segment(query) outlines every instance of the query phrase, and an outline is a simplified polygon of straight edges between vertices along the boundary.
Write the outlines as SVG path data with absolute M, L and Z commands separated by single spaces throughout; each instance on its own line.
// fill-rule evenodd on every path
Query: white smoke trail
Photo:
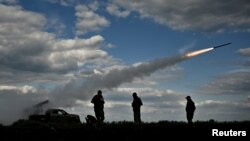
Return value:
M 158 59 L 148 62 L 141 63 L 140 65 L 128 67 L 121 69 L 122 70 L 114 69 L 105 74 L 96 74 L 83 80 L 76 80 L 72 81 L 66 85 L 62 88 L 56 89 L 56 90 L 52 92 L 53 98 L 56 105 L 70 106 L 74 105 L 74 104 L 77 99 L 81 99 L 82 100 L 88 98 L 88 99 L 99 89 L 109 89 L 117 87 L 122 84 L 127 82 L 131 82 L 136 78 L 141 78 L 145 76 L 148 76 L 154 72 L 158 70 L 163 69 L 167 67 L 172 66 L 183 61 L 199 55 L 207 52 L 213 50 L 213 48 L 206 48 L 208 49 L 204 49 L 187 53 L 186 54 L 177 56 Z

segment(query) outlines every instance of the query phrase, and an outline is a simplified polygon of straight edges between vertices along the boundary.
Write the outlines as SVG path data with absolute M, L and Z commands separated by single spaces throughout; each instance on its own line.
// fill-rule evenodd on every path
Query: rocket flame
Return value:
M 184 55 L 184 57 L 189 58 L 199 55 L 205 53 L 214 49 L 215 48 L 206 48 L 208 49 L 204 49 L 196 51 L 190 52 Z

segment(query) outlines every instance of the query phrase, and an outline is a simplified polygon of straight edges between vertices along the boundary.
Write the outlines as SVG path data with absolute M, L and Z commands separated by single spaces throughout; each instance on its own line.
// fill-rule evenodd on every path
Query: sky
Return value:
M 44 108 L 61 108 L 71 113 L 80 115 L 81 121 L 85 122 L 84 117 L 89 114 L 94 115 L 93 105 L 89 102 L 99 89 L 103 91 L 103 96 L 105 100 L 105 121 L 109 122 L 116 121 L 133 121 L 133 114 L 131 106 L 133 92 L 137 92 L 138 96 L 142 99 L 141 116 L 143 122 L 154 122 L 165 120 L 186 121 L 185 108 L 187 95 L 191 96 L 196 105 L 194 121 L 200 121 L 213 119 L 220 121 L 241 121 L 250 119 L 250 2 L 246 0 L 212 0 L 208 1 L 192 0 L 146 0 L 140 1 L 134 0 L 21 0 L 0 0 L 0 114 L 0 124 L 10 124 L 20 119 L 27 118 L 33 106 L 42 101 L 49 100 L 49 104 L 45 105 Z M 233 44 L 190 58 L 182 58 L 188 52 L 212 47 L 229 42 Z

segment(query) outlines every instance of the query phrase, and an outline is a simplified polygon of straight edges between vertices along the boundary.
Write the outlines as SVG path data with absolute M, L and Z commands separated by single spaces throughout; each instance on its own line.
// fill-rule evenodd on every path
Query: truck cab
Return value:
M 73 122 L 80 123 L 80 118 L 79 116 L 74 114 L 70 114 L 63 110 L 59 109 L 48 109 L 45 113 L 45 115 L 30 115 L 29 118 L 31 120 L 39 121 L 52 122 Z

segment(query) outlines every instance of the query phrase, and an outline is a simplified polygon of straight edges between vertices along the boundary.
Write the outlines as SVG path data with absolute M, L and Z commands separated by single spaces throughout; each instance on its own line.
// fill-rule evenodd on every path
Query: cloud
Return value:
M 150 75 L 158 70 L 160 70 L 170 66 L 172 66 L 185 60 L 189 59 L 182 56 L 173 56 L 175 57 L 170 57 L 158 59 L 148 62 L 140 63 L 139 65 L 119 68 L 119 69 L 115 68 L 110 70 L 103 73 L 99 73 L 91 75 L 90 77 L 86 77 L 85 79 L 73 80 L 68 83 L 63 87 L 60 87 L 51 92 L 51 99 L 53 99 L 59 106 L 62 105 L 73 106 L 75 103 L 77 99 L 78 99 L 82 100 L 87 98 L 89 99 L 92 94 L 95 93 L 96 90 L 101 89 L 109 90 L 117 87 L 121 85 L 121 84 L 133 82 L 136 78 L 143 78 Z
M 94 1 L 93 2 L 88 4 L 88 7 L 93 11 L 94 11 L 98 10 L 99 6 L 98 0 L 97 2 L 96 0 Z
M 77 49 L 79 50 L 75 50 L 65 51 L 55 52 L 51 53 L 48 59 L 49 59 L 52 64 L 51 69 L 52 67 L 55 71 L 56 70 L 73 69 L 78 70 L 79 67 L 83 65 L 89 60 L 91 60 L 101 58 L 105 58 L 107 55 L 107 53 L 101 50 L 95 50 Z
M 243 66 L 248 67 L 250 66 L 250 57 L 249 59 L 250 55 L 250 48 L 241 48 L 243 49 L 239 49 L 238 52 L 239 54 L 245 57 L 246 57 L 243 63 L 240 64 L 243 64 Z
M 47 2 L 53 3 L 57 3 L 63 6 L 71 6 L 75 4 L 76 2 L 76 0 L 47 0 Z
M 125 17 L 129 16 L 130 12 L 131 11 L 125 10 L 123 10 L 123 11 L 119 9 L 120 8 L 116 5 L 114 4 L 110 4 L 106 7 L 106 11 L 107 10 L 109 14 L 119 17 L 125 18 Z
M 133 82 L 128 84 L 123 84 L 117 88 L 113 88 L 112 90 L 102 92 L 107 104 L 105 104 L 105 110 L 108 116 L 107 121 L 120 121 L 122 120 L 133 121 L 133 114 L 131 105 L 132 99 L 133 101 L 132 94 L 133 92 L 137 92 L 138 96 L 142 99 L 143 105 L 141 108 L 142 120 L 147 121 L 153 122 L 151 121 L 168 120 L 174 120 L 180 120 L 186 117 L 179 116 L 184 112 L 184 107 L 185 93 L 173 91 L 174 90 L 162 90 L 152 87 L 142 86 L 138 86 Z
M 6 69 L 1 68 L 0 73 L 1 76 L 0 85 L 12 85 L 16 86 L 25 85 L 36 85 L 36 87 L 43 87 L 48 84 L 51 88 L 51 84 L 53 86 L 57 84 L 64 84 L 70 80 L 70 79 L 74 79 L 74 76 L 71 76 L 67 74 L 56 73 L 50 72 L 43 73 L 39 72 L 21 71 L 20 70 Z
M 183 54 L 187 52 L 191 50 L 190 49 L 194 48 L 194 47 L 196 44 L 196 42 L 194 41 L 186 45 L 179 49 L 179 51 L 182 55 Z
M 77 76 L 71 74 L 85 69 L 85 67 L 93 69 L 93 66 L 106 67 L 112 64 L 112 65 L 116 63 L 115 59 L 109 56 L 107 52 L 100 48 L 105 47 L 105 39 L 100 35 L 95 35 L 88 38 L 62 39 L 56 37 L 55 33 L 50 33 L 45 31 L 47 26 L 50 22 L 41 14 L 25 10 L 19 6 L 13 6 L 0 4 L 0 72 L 1 76 L 0 85 L 0 93 L 1 97 L 0 108 L 1 115 L 0 122 L 3 123 L 9 123 L 20 118 L 24 117 L 23 114 L 24 109 L 53 96 L 47 94 L 54 88 L 69 82 L 71 80 L 78 79 Z
M 18 91 L 22 94 L 32 93 L 36 93 L 37 91 L 37 89 L 31 86 L 26 85 L 19 87 L 15 86 L 1 85 L 0 86 L 0 91 Z
M 241 55 L 248 57 L 250 57 L 250 48 L 243 48 L 238 51 Z
M 171 66 L 173 67 L 164 68 L 166 69 L 159 70 L 151 75 L 144 78 L 136 78 L 133 82 L 138 85 L 151 86 L 157 86 L 163 84 L 171 83 L 177 80 L 178 80 L 182 79 L 184 75 L 183 70 L 182 68 L 175 66 Z
M 16 33 L 19 37 L 20 33 L 24 33 L 41 30 L 43 27 L 46 21 L 46 19 L 41 15 L 34 12 L 27 11 L 23 11 L 21 7 L 17 6 L 8 6 L 1 4 L 0 5 L 0 9 L 1 15 L 0 13 L 1 21 L 1 27 L 2 25 L 1 32 L 2 33 L 1 35 L 9 34 L 10 32 L 12 33 Z M 32 28 L 27 28 L 29 26 Z
M 66 27 L 66 25 L 61 22 L 59 18 L 54 17 L 50 17 L 48 20 L 48 24 L 46 24 L 46 29 L 51 32 L 55 33 L 57 36 L 58 37 L 60 37 L 64 35 L 65 33 L 64 34 Z
M 0 3 L 7 4 L 17 4 L 18 2 L 18 0 L 0 0 Z
M 250 82 L 250 71 L 242 70 L 244 71 L 240 71 L 232 72 L 219 76 L 205 85 L 203 89 L 202 88 L 203 93 L 214 94 L 221 94 L 225 95 L 229 94 L 238 95 L 238 94 L 243 95 L 249 95 L 250 93 L 250 86 L 249 88 Z
M 136 91 L 142 98 L 145 103 L 142 110 L 145 120 L 178 119 L 185 119 L 183 99 L 183 93 L 177 92 L 170 90 L 159 90 L 153 87 L 160 81 L 173 80 L 178 78 L 175 72 L 181 73 L 181 68 L 175 67 L 176 64 L 187 59 L 181 56 L 152 60 L 154 61 L 138 63 L 130 66 L 122 66 L 120 62 L 111 56 L 101 48 L 105 45 L 105 40 L 103 36 L 97 35 L 84 39 L 83 38 L 65 39 L 58 38 L 54 33 L 45 32 L 46 24 L 51 23 L 41 14 L 27 11 L 18 6 L 12 6 L 0 5 L 0 28 L 0 46 L 0 74 L 1 78 L 0 83 L 0 93 L 1 97 L 0 108 L 1 113 L 6 113 L 0 118 L 0 122 L 7 121 L 12 121 L 22 117 L 21 116 L 23 109 L 46 99 L 49 99 L 56 107 L 71 108 L 79 104 L 79 101 L 85 101 L 91 97 L 98 89 L 102 89 L 107 93 L 112 89 L 115 94 L 107 94 L 108 103 L 107 107 L 108 117 L 111 119 L 113 115 L 117 115 L 117 121 L 127 116 L 125 111 L 131 111 L 130 107 L 131 99 L 131 91 Z M 95 31 L 108 26 L 109 22 L 103 17 L 96 13 L 97 5 L 90 6 L 82 5 L 76 6 L 76 13 L 79 24 L 77 28 L 78 35 L 83 35 L 88 32 Z M 132 83 L 146 87 L 123 87 L 125 84 Z M 142 80 L 151 80 L 151 84 L 142 83 Z M 125 94 L 125 97 L 116 94 L 116 92 Z M 91 24 L 84 26 L 87 19 Z M 244 85 L 248 85 L 247 81 L 243 82 L 239 81 Z M 21 114 L 14 116 L 12 113 Z M 152 74 L 157 71 L 160 74 Z M 153 113 L 153 116 L 145 116 Z M 11 108 L 6 110 L 6 106 Z M 173 116 L 168 113 L 174 113 Z M 240 77 L 248 76 L 247 74 Z M 82 27 L 80 23 L 84 23 Z M 171 75 L 163 75 L 167 73 Z M 235 75 L 235 79 L 239 76 Z M 119 114 L 115 114 L 116 110 Z M 86 111 L 81 112 L 86 114 Z M 168 66 L 170 70 L 166 69 Z
M 111 90 L 115 93 L 117 93 L 131 97 L 132 97 L 132 93 L 135 92 L 144 97 L 152 97 L 150 96 L 161 97 L 167 96 L 170 97 L 176 97 L 170 99 L 176 99 L 174 100 L 180 99 L 177 97 L 179 97 L 184 93 L 180 93 L 173 90 L 167 89 L 169 90 L 162 90 L 152 87 L 144 85 L 139 86 L 141 85 L 136 84 L 136 82 L 131 82 L 133 83 L 125 84 L 121 85 L 120 87 L 114 88 Z M 168 97 L 167 99 L 171 101 Z M 150 98 L 149 99 L 150 101 Z
M 76 34 L 78 35 L 82 35 L 87 33 L 88 32 L 98 31 L 102 29 L 100 28 L 106 27 L 111 23 L 104 17 L 99 15 L 93 11 L 88 7 L 85 5 L 77 5 L 75 9 L 76 9 L 76 15 L 77 19 L 76 26 L 77 31 Z
M 49 33 L 43 31 L 47 21 L 43 15 L 23 10 L 21 7 L 16 6 L 12 6 L 0 5 L 0 19 L 1 17 L 0 26 L 1 26 L 0 33 L 1 33 L 0 37 L 0 58 L 1 68 L 5 67 L 6 68 L 23 71 L 42 72 L 56 72 L 67 73 L 71 71 L 77 70 L 89 61 L 94 60 L 98 58 L 103 58 L 103 61 L 108 56 L 106 52 L 100 49 L 101 46 L 104 45 L 104 38 L 98 34 L 87 39 L 57 39 L 53 33 Z
M 236 95 L 249 95 L 250 93 L 250 89 L 249 87 L 250 83 L 249 78 L 250 80 L 250 70 L 247 68 L 245 67 L 249 67 L 249 60 L 246 60 L 245 62 L 241 64 L 243 68 L 241 69 L 235 70 L 218 76 L 206 84 L 202 89 L 203 92 L 201 93 L 214 94 L 220 94 L 225 95 L 229 94 Z M 239 49 L 238 52 L 241 55 L 248 58 L 250 55 L 250 49 L 248 48 L 242 48 L 244 49 Z
M 123 8 L 129 11 L 134 11 L 140 14 L 140 17 L 145 18 L 151 18 L 156 22 L 167 26 L 175 30 L 181 30 L 179 31 L 187 30 L 191 30 L 207 32 L 221 32 L 228 29 L 235 31 L 249 31 L 250 27 L 249 8 L 249 1 L 245 1 L 231 0 L 227 2 L 215 0 L 209 1 L 209 4 L 207 1 L 193 0 L 189 0 L 184 2 L 181 0 L 159 0 L 155 1 L 147 0 L 140 1 L 120 0 L 111 0 L 111 3 Z
M 36 66 L 40 69 L 36 64 L 41 63 L 40 67 L 41 66 L 46 66 L 45 62 L 42 57 L 42 53 L 53 43 L 53 35 L 45 32 L 41 32 L 46 22 L 46 20 L 42 15 L 32 12 L 22 10 L 22 8 L 17 6 L 10 6 L 0 5 L 0 19 L 1 17 L 0 26 L 1 26 L 0 33 L 1 33 L 0 37 L 0 44 L 1 66 L 17 69 L 24 70 L 34 70 Z
M 164 91 L 154 89 L 152 92 L 150 97 L 146 96 L 142 93 L 139 94 L 143 102 L 143 106 L 141 108 L 142 121 L 158 121 L 163 120 L 186 121 L 186 111 L 185 113 L 186 100 L 183 98 L 187 95 L 185 93 L 172 91 L 171 93 Z M 198 120 L 200 121 L 204 120 L 205 121 L 212 119 L 220 121 L 244 120 L 248 120 L 250 116 L 249 111 L 250 107 L 249 102 L 241 101 L 231 101 L 209 100 L 196 100 L 194 97 L 194 101 L 196 105 L 196 110 L 194 116 L 194 121 Z M 120 109 L 125 109 L 123 110 L 128 112 L 123 113 L 118 110 L 114 111 L 119 113 L 120 119 L 125 119 L 132 120 L 132 112 L 131 105 L 125 105 Z M 158 91 L 162 93 L 162 96 L 155 96 L 154 91 Z M 128 98 L 127 103 L 131 104 L 132 100 Z M 110 114 L 113 114 L 112 107 L 109 110 Z M 128 119 L 128 115 L 126 114 L 131 114 L 131 118 Z M 122 103 L 126 104 L 126 100 Z M 120 100 L 115 99 L 116 102 Z M 239 115 L 244 115 L 240 117 Z
M 250 110 L 250 104 L 244 101 L 229 101 L 211 100 L 204 100 L 206 101 L 201 101 L 196 103 L 196 110 L 195 115 L 196 119 L 210 120 L 211 119 L 222 121 L 227 121 L 238 120 L 236 121 L 243 120 L 248 120 L 250 117 L 250 115 L 248 111 Z
M 119 88 L 115 88 L 110 91 L 106 91 L 103 94 L 107 104 L 109 105 L 105 105 L 105 111 L 108 116 L 107 120 L 110 121 L 119 120 L 117 121 L 126 120 L 132 121 L 133 114 L 131 106 L 132 98 L 132 92 L 136 91 L 141 98 L 143 102 L 143 106 L 141 108 L 141 115 L 143 121 L 150 121 L 171 120 L 175 120 L 186 121 L 186 115 L 185 108 L 186 104 L 185 95 L 191 95 L 184 92 L 178 92 L 171 90 L 162 90 L 152 87 L 135 87 L 133 83 L 129 87 L 123 84 Z M 223 100 L 225 101 L 217 100 L 198 100 L 197 97 L 193 96 L 193 99 L 196 104 L 196 109 L 194 117 L 194 121 L 199 120 L 199 121 L 212 119 L 220 121 L 243 120 L 248 120 L 250 116 L 249 111 L 250 106 L 248 101 L 231 101 Z M 93 111 L 93 109 L 89 109 L 89 111 Z M 117 118 L 112 116 L 119 116 Z M 239 115 L 245 115 L 240 117 Z
M 58 51 L 62 51 L 76 49 L 86 48 L 91 49 L 99 48 L 100 45 L 104 42 L 104 38 L 100 35 L 96 35 L 94 36 L 93 36 L 87 39 L 67 39 L 59 40 L 53 45 L 52 49 Z

